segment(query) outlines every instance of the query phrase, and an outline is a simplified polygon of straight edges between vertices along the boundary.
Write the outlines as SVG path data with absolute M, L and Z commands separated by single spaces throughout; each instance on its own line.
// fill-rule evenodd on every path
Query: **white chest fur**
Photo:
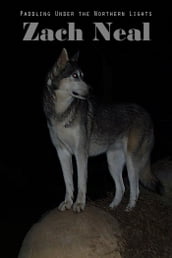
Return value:
M 65 148 L 72 154 L 74 154 L 79 143 L 80 134 L 80 130 L 79 126 L 77 126 L 65 127 L 63 123 L 57 123 L 54 125 L 49 127 L 49 128 L 51 139 L 56 149 L 59 148 Z

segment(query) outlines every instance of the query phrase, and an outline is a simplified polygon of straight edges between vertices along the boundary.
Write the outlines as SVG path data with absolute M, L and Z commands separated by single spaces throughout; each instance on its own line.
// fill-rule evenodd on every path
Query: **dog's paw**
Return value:
M 109 206 L 109 209 L 112 210 L 114 209 L 119 205 L 120 201 L 116 202 L 118 201 L 112 201 Z
M 77 213 L 81 213 L 80 212 L 84 211 L 85 207 L 85 203 L 77 202 L 75 202 L 73 206 L 73 211 Z
M 135 206 L 128 204 L 126 208 L 125 207 L 125 212 L 131 212 L 134 208 Z
M 71 209 L 72 205 L 73 205 L 73 201 L 67 200 L 63 201 L 58 207 L 59 212 L 60 211 L 64 211 L 70 209 Z
M 109 209 L 112 210 L 116 207 L 114 206 L 112 202 L 109 206 Z

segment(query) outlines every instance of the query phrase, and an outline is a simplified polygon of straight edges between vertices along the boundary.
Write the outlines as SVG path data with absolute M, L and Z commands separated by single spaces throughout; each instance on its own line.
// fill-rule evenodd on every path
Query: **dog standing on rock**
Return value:
M 53 144 L 56 149 L 61 165 L 64 177 L 66 188 L 65 200 L 59 206 L 59 210 L 63 211 L 72 207 L 74 211 L 79 212 L 84 210 L 86 202 L 86 198 L 88 161 L 89 156 L 95 156 L 104 153 L 106 153 L 109 170 L 114 181 L 116 189 L 115 196 L 110 206 L 112 208 L 116 207 L 121 202 L 125 189 L 122 174 L 124 165 L 126 165 L 130 187 L 130 196 L 129 203 L 126 210 L 131 210 L 136 204 L 139 194 L 139 180 L 146 187 L 152 190 L 161 192 L 162 186 L 159 180 L 151 173 L 150 162 L 150 156 L 154 141 L 153 128 L 152 122 L 147 112 L 142 108 L 134 104 L 99 105 L 89 97 L 89 88 L 83 79 L 83 73 L 78 65 L 78 53 L 73 58 L 69 59 L 66 49 L 63 49 L 57 61 L 48 75 L 44 92 L 44 109 L 46 116 L 51 139 Z M 75 156 L 77 166 L 78 184 L 78 191 L 75 203 L 73 205 L 73 192 L 74 194 L 72 155 Z

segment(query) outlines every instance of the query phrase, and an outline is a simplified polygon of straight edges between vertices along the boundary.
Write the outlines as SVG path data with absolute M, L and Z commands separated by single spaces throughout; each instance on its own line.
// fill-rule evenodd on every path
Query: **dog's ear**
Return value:
M 58 68 L 63 69 L 68 61 L 69 61 L 67 50 L 64 48 L 63 48 L 59 57 L 57 61 L 57 64 Z
M 78 50 L 71 59 L 71 61 L 76 62 L 78 62 L 80 51 Z
M 58 76 L 59 72 L 64 68 L 69 59 L 68 56 L 67 50 L 64 48 L 63 48 L 56 62 L 53 67 L 51 72 L 50 72 L 49 76 L 52 80 L 55 76 Z

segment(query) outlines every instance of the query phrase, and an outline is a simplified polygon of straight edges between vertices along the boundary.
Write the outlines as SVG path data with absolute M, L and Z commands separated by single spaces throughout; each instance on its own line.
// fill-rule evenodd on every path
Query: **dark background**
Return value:
M 0 162 L 2 210 L 1 214 L 2 234 L 4 243 L 4 252 L 2 257 L 15 257 L 18 251 L 25 234 L 33 223 L 46 211 L 56 206 L 63 200 L 65 191 L 62 173 L 55 150 L 51 143 L 42 106 L 42 93 L 46 75 L 58 57 L 62 48 L 66 47 L 71 57 L 78 50 L 80 50 L 79 64 L 84 72 L 86 82 L 92 86 L 92 93 L 105 102 L 133 102 L 145 107 L 153 119 L 155 130 L 155 144 L 152 156 L 152 162 L 172 154 L 171 150 L 172 138 L 171 133 L 172 129 L 171 86 L 171 66 L 170 31 L 167 13 L 154 11 L 152 17 L 118 18 L 109 17 L 96 19 L 83 17 L 79 18 L 75 17 L 75 22 L 83 31 L 86 38 L 83 42 L 22 42 L 23 32 L 22 25 L 23 21 L 39 21 L 42 27 L 58 28 L 67 22 L 64 18 L 27 18 L 19 17 L 19 8 L 15 13 L 13 26 L 10 26 L 10 43 L 7 52 L 5 45 L 0 51 L 8 56 L 3 63 L 5 70 L 2 76 L 4 80 L 1 86 L 1 154 Z M 116 28 L 123 27 L 139 27 L 141 23 L 147 21 L 151 23 L 151 35 L 152 41 L 146 42 L 117 42 L 113 39 L 109 42 L 102 40 L 98 42 L 92 42 L 90 36 L 92 32 L 92 21 L 99 21 L 114 22 Z M 88 198 L 94 199 L 104 197 L 107 191 L 111 191 L 113 184 L 107 170 L 105 155 L 89 160 Z M 68 18 L 67 21 L 74 21 L 74 18 Z

